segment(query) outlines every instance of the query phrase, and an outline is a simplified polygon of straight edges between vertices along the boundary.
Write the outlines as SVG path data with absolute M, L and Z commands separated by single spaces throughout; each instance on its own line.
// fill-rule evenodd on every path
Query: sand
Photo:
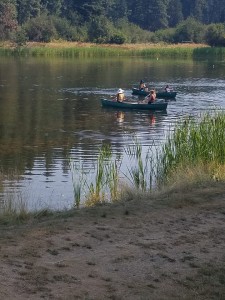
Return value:
M 216 183 L 209 186 L 172 190 L 154 196 L 146 196 L 141 199 L 131 199 L 112 205 L 106 205 L 64 213 L 56 216 L 50 216 L 30 220 L 24 224 L 0 225 L 0 299 L 100 299 L 155 299 L 211 299 L 225 299 L 225 189 L 223 183 Z

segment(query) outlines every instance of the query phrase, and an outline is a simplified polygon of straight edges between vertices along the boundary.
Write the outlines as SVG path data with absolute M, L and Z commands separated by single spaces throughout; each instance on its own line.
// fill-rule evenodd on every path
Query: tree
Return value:
M 18 23 L 21 25 L 33 18 L 40 16 L 41 12 L 41 0 L 17 0 L 17 5 L 18 19 Z
M 63 0 L 41 0 L 41 4 L 42 10 L 45 10 L 47 14 L 56 16 L 60 15 L 62 6 L 63 4 L 62 5 Z
M 0 3 L 0 37 L 1 39 L 5 39 L 9 38 L 10 34 L 15 31 L 16 31 L 18 25 L 17 20 L 17 14 L 16 7 L 14 3 L 14 1 L 7 0 L 3 1 L 1 0 Z
M 132 23 L 139 25 L 142 28 L 146 29 L 145 23 L 146 15 L 145 0 L 140 0 L 138 1 L 134 0 L 130 0 L 130 1 L 128 4 L 128 12 L 129 10 L 128 20 Z
M 223 24 L 212 24 L 208 26 L 205 37 L 208 44 L 212 46 L 225 46 L 225 25 Z
M 89 23 L 89 29 L 88 33 L 89 35 L 90 41 L 100 43 L 108 43 L 110 39 L 112 31 L 112 26 L 106 17 L 102 16 L 99 16 L 99 17 L 92 18 L 94 19 Z
M 180 0 L 170 0 L 169 5 L 167 10 L 168 18 L 168 23 L 169 27 L 174 27 L 178 24 L 183 21 L 182 5 L 181 4 Z
M 175 35 L 174 38 L 175 42 L 181 42 L 188 41 L 196 43 L 202 42 L 204 37 L 204 28 L 202 24 L 194 19 L 194 18 L 189 17 L 189 18 L 178 25 L 175 31 Z
M 51 19 L 46 15 L 42 15 L 40 16 L 32 19 L 26 24 L 25 29 L 27 35 L 29 39 L 30 40 L 40 42 L 48 42 L 53 38 L 56 36 L 56 31 L 53 23 Z
M 146 24 L 148 24 L 146 29 L 148 29 L 152 31 L 154 31 L 158 29 L 167 28 L 168 26 L 168 13 L 167 15 L 168 0 L 151 0 L 153 1 L 149 2 L 148 11 L 148 15 L 146 15 Z

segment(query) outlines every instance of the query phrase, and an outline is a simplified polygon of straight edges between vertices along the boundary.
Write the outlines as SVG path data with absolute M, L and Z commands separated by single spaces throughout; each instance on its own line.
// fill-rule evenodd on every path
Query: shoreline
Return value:
M 129 44 L 120 44 L 122 45 L 114 44 L 101 44 L 91 43 L 79 42 L 57 41 L 53 41 L 48 43 L 40 42 L 27 42 L 26 45 L 22 46 L 22 48 L 37 48 L 41 47 L 48 48 L 71 48 L 75 47 L 82 48 L 91 48 L 95 47 L 104 48 L 109 48 L 128 49 L 126 50 L 132 49 L 141 50 L 145 49 L 160 48 L 194 48 L 192 49 L 199 48 L 203 48 L 207 47 L 211 48 L 211 47 L 205 44 L 185 43 L 169 44 L 163 43 L 151 43 Z M 16 47 L 14 43 L 5 41 L 2 42 L 0 42 L 0 48 L 6 48 L 11 49 Z
M 48 217 L 43 217 L 38 221 L 31 221 L 20 225 L 0 226 L 1 250 L 1 272 L 0 291 L 5 299 L 38 299 L 43 298 L 52 299 L 127 299 L 131 300 L 152 299 L 156 300 L 193 299 L 202 300 L 223 299 L 225 295 L 225 287 L 224 283 L 225 273 L 224 249 L 225 245 L 224 232 L 225 221 L 224 182 L 212 182 L 210 183 L 181 186 L 152 195 L 139 195 L 139 199 L 132 194 L 128 200 L 109 205 L 103 205 Z
M 0 56 L 28 56 L 63 57 L 87 58 L 104 57 L 131 57 L 136 56 L 140 57 L 157 58 L 159 57 L 164 58 L 181 58 L 185 59 L 190 58 L 190 59 L 216 55 L 218 52 L 206 45 L 200 44 L 129 44 L 117 45 L 84 43 L 76 42 L 53 42 L 47 43 L 29 42 L 22 46 L 18 46 L 5 42 L 5 43 L 0 44 Z

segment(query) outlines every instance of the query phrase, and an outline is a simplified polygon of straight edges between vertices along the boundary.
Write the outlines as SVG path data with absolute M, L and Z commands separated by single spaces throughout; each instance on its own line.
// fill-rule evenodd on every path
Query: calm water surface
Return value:
M 80 161 L 88 171 L 92 168 L 102 143 L 111 144 L 113 153 L 126 155 L 123 150 L 127 145 L 132 144 L 134 135 L 147 150 L 151 145 L 160 145 L 177 120 L 184 116 L 189 115 L 197 116 L 204 111 L 209 111 L 215 107 L 225 109 L 225 62 L 166 60 L 153 60 L 138 58 L 114 58 L 85 60 L 56 58 L 52 59 L 34 58 L 0 58 L 0 155 L 1 167 L 4 173 L 11 174 L 15 172 L 20 175 L 16 182 L 9 179 L 5 181 L 1 195 L 2 201 L 26 199 L 28 208 L 32 210 L 43 208 L 61 209 L 71 207 L 73 203 L 73 191 L 71 171 L 68 162 L 70 157 L 74 161 Z M 124 111 L 102 108 L 100 104 L 100 98 L 113 96 L 119 87 L 123 88 L 127 97 L 132 97 L 131 92 L 132 87 L 137 86 L 141 78 L 158 90 L 164 88 L 166 84 L 170 84 L 178 93 L 176 100 L 170 100 L 166 112 Z M 125 156 L 124 164 L 128 163 Z

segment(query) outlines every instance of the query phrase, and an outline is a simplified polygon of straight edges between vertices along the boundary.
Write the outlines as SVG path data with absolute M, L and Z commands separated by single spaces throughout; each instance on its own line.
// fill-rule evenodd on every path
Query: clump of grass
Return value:
M 108 173 L 108 178 L 107 180 L 110 192 L 110 198 L 112 202 L 116 201 L 118 200 L 120 196 L 119 177 L 119 172 L 121 165 L 121 160 L 119 159 L 112 162 L 108 165 L 108 170 L 107 175 Z
M 93 170 L 89 170 L 89 172 L 85 172 L 81 166 L 77 166 L 74 162 L 70 160 L 70 168 L 72 173 L 74 200 L 75 205 L 78 209 L 80 206 L 82 195 L 86 206 L 91 206 L 108 201 L 112 202 L 118 200 L 120 194 L 119 179 L 119 173 L 121 162 L 120 157 L 113 158 L 111 147 L 108 145 L 103 145 L 100 150 L 98 155 L 96 164 L 94 166 Z M 89 178 L 87 177 L 90 176 L 94 179 L 93 180 Z
M 4 202 L 1 206 L 0 213 L 0 224 L 19 223 L 23 222 L 29 219 L 31 215 L 32 214 L 28 211 L 26 201 L 19 195 L 11 194 L 6 196 Z
M 204 58 L 217 58 L 223 60 L 225 56 L 225 48 L 223 47 L 199 47 L 193 50 L 193 58 L 195 59 Z
M 223 265 L 219 265 L 216 261 L 212 263 L 206 263 L 201 265 L 197 270 L 197 272 L 194 272 L 192 276 L 185 277 L 187 280 L 181 279 L 180 283 L 184 285 L 189 290 L 194 291 L 195 295 L 191 298 L 208 299 L 223 299 L 225 290 L 224 286 L 225 282 L 225 269 Z
M 154 155 L 151 147 L 148 148 L 148 150 L 144 156 L 142 146 L 137 140 L 138 139 L 134 139 L 134 142 L 132 146 L 128 146 L 125 150 L 126 153 L 132 162 L 133 161 L 135 162 L 128 168 L 128 172 L 129 176 L 126 176 L 127 178 L 135 188 L 144 192 L 145 191 L 149 189 L 151 190 L 153 188 L 154 182 L 154 178 L 156 175 L 156 164 L 154 160 L 156 157 L 156 155 Z
M 80 207 L 81 197 L 82 190 L 85 184 L 85 179 L 84 175 L 85 175 L 83 167 L 79 164 L 79 167 L 74 161 L 70 160 L 70 168 L 72 172 L 72 182 L 73 186 L 74 204 L 76 208 L 78 208 Z
M 189 117 L 176 127 L 171 137 L 169 137 L 162 150 L 162 154 L 160 158 L 160 165 L 161 165 L 158 176 L 158 179 L 163 182 L 168 182 L 170 177 L 174 177 L 178 170 L 182 170 L 181 172 L 188 172 L 188 170 L 197 169 L 206 171 L 209 176 L 217 180 L 224 179 L 223 171 L 225 167 L 225 114 L 222 112 L 215 112 L 214 115 L 207 114 L 200 116 L 200 120 L 197 121 Z
M 99 155 L 97 161 L 96 169 L 95 182 L 91 182 L 87 189 L 89 190 L 85 203 L 88 207 L 96 204 L 105 202 L 107 200 L 115 201 L 118 197 L 119 193 L 118 181 L 119 167 L 119 161 L 115 160 L 113 161 L 111 149 L 109 145 L 104 145 L 100 150 Z M 107 193 L 111 193 L 109 197 L 107 197 Z
M 80 206 L 81 198 L 82 194 L 84 197 L 84 202 L 87 207 L 106 202 L 113 202 L 119 200 L 123 194 L 123 189 L 134 189 L 144 192 L 150 189 L 152 189 L 155 182 L 154 179 L 156 176 L 156 164 L 154 160 L 154 156 L 150 147 L 144 156 L 142 146 L 135 139 L 133 145 L 126 148 L 124 150 L 130 160 L 130 163 L 126 174 L 121 171 L 121 167 L 123 156 L 113 156 L 111 148 L 107 145 L 103 145 L 99 152 L 96 164 L 91 172 L 84 174 L 84 170 L 81 168 L 74 168 L 74 163 L 70 163 L 72 173 L 75 204 L 76 208 Z M 89 180 L 86 175 L 90 175 L 95 180 Z M 126 178 L 126 182 L 121 178 Z M 130 187 L 128 184 L 129 181 Z

